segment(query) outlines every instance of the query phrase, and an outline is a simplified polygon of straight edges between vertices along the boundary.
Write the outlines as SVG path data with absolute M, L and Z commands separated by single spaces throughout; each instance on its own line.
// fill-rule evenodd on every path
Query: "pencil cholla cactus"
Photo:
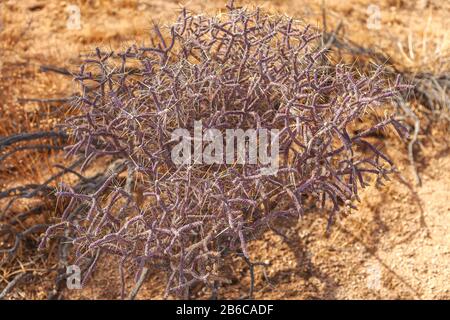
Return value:
M 366 185 L 365 177 L 371 175 L 380 180 L 393 170 L 392 161 L 365 138 L 390 125 L 402 133 L 402 126 L 389 116 L 372 125 L 370 121 L 364 121 L 369 108 L 379 108 L 402 88 L 398 81 L 391 88 L 381 76 L 382 68 L 367 76 L 361 75 L 345 65 L 332 65 L 321 45 L 320 33 L 296 20 L 281 16 L 270 16 L 258 10 L 237 9 L 230 6 L 227 12 L 217 17 L 192 15 L 184 9 L 175 24 L 164 31 L 155 24 L 150 46 L 134 45 L 120 53 L 97 51 L 84 61 L 75 77 L 81 88 L 80 96 L 72 105 L 79 113 L 67 120 L 66 125 L 74 141 L 67 155 L 83 155 L 85 169 L 100 157 L 122 161 L 125 165 L 111 175 L 98 190 L 92 193 L 78 193 L 66 185 L 58 196 L 69 197 L 71 201 L 60 222 L 48 230 L 42 245 L 50 237 L 64 229 L 72 231 L 76 264 L 80 264 L 88 257 L 101 253 L 116 256 L 121 273 L 134 272 L 138 279 L 144 268 L 159 267 L 167 272 L 167 293 L 187 297 L 190 287 L 199 281 L 208 286 L 221 279 L 218 270 L 225 254 L 236 253 L 250 259 L 247 249 L 248 241 L 256 237 L 279 217 L 302 217 L 308 204 L 315 203 L 328 212 L 330 225 L 342 206 L 352 206 L 360 188 Z M 275 175 L 261 175 L 262 164 L 227 165 L 223 164 L 197 164 L 175 165 L 170 156 L 175 141 L 171 140 L 171 133 L 179 127 L 193 132 L 194 122 L 202 120 L 203 130 L 214 128 L 222 132 L 230 128 L 279 129 L 279 168 Z M 67 217 L 83 203 L 87 210 L 79 210 L 77 224 Z M 119 173 L 125 169 L 133 184 L 123 182 Z M 351 129 L 359 119 L 358 132 Z

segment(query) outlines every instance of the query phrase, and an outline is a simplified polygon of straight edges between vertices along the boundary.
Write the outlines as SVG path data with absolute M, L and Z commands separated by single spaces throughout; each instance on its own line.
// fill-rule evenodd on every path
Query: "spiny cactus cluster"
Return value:
M 121 161 L 128 174 L 127 183 L 120 183 L 120 171 L 113 172 L 100 189 L 92 193 L 77 193 L 69 186 L 63 186 L 58 196 L 71 198 L 61 221 L 48 229 L 42 244 L 64 230 L 71 230 L 75 252 L 75 263 L 82 263 L 84 259 L 99 253 L 116 256 L 122 276 L 133 271 L 138 279 L 144 268 L 159 267 L 167 272 L 167 293 L 187 297 L 190 287 L 200 282 L 208 286 L 222 279 L 219 270 L 225 254 L 234 253 L 250 258 L 247 248 L 249 241 L 265 230 L 270 223 L 281 217 L 299 217 L 303 215 L 307 204 L 314 203 L 328 211 L 330 224 L 343 206 L 352 206 L 360 188 L 366 185 L 366 177 L 373 176 L 382 180 L 394 168 L 391 160 L 366 138 L 391 125 L 401 134 L 404 128 L 391 117 L 386 117 L 375 123 L 365 120 L 369 109 L 380 108 L 403 87 L 400 82 L 390 85 L 383 79 L 381 67 L 369 75 L 361 75 L 345 65 L 333 65 L 327 57 L 318 32 L 294 19 L 270 16 L 260 11 L 229 7 L 226 13 L 212 17 L 190 14 L 184 9 L 173 26 L 164 30 L 154 25 L 150 46 L 134 45 L 120 53 L 98 50 L 84 61 L 75 77 L 81 88 L 80 95 L 72 104 L 79 112 L 64 123 L 74 141 L 67 154 L 84 156 L 83 170 L 102 157 Z M 178 128 L 184 128 L 193 133 L 194 121 L 202 121 L 203 129 L 217 129 L 222 132 L 230 128 L 279 129 L 279 168 L 275 174 L 261 174 L 263 164 L 173 164 L 171 150 L 177 142 L 171 138 L 171 133 Z M 69 217 L 78 208 L 86 208 L 77 211 L 76 223 Z M 97 258 L 85 278 L 89 278 Z M 358 120 L 358 131 L 351 130 Z

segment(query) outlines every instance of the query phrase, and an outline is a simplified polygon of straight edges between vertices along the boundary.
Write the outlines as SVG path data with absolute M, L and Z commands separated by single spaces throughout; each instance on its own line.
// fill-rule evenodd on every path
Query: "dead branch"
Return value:
M 23 186 L 14 187 L 4 191 L 0 192 L 0 199 L 9 197 L 13 196 L 4 209 L 2 214 L 0 214 L 0 220 L 16 201 L 21 198 L 32 198 L 45 191 L 49 196 L 56 189 L 48 186 L 50 183 L 64 175 L 72 172 L 72 170 L 81 164 L 83 160 L 78 158 L 73 164 L 47 179 L 44 183 L 40 184 L 30 184 Z
M 0 151 L 4 149 L 6 147 L 19 142 L 29 141 L 34 140 L 46 138 L 59 138 L 64 140 L 67 139 L 67 134 L 63 132 L 51 131 L 40 131 L 42 132 L 26 133 L 21 133 L 13 134 L 13 135 L 2 138 L 0 138 Z
M 4 249 L 0 249 L 0 253 L 7 253 L 9 257 L 9 259 L 12 259 L 15 255 L 20 246 L 20 241 L 29 234 L 30 234 L 41 231 L 45 231 L 49 225 L 47 224 L 37 224 L 21 232 L 14 234 L 15 238 L 13 246 L 10 248 Z M 11 227 L 9 227 L 8 230 L 9 233 L 14 233 Z
M 41 65 L 39 69 L 40 72 L 52 72 L 68 76 L 73 76 L 73 75 L 68 69 L 55 66 L 51 65 Z
M 421 184 L 421 180 L 416 167 L 414 157 L 414 146 L 417 141 L 418 136 L 420 129 L 420 120 L 417 115 L 413 112 L 406 102 L 401 98 L 397 99 L 398 104 L 407 115 L 414 120 L 414 130 L 411 139 L 408 144 L 408 155 L 412 170 L 416 183 L 419 187 Z
M 65 166 L 58 164 L 56 164 L 53 166 L 64 170 L 65 172 L 74 174 L 75 175 L 83 182 L 87 182 L 90 180 L 78 172 L 73 169 L 74 168 L 66 167 Z
M 254 288 L 255 284 L 255 279 L 254 270 L 255 266 L 262 266 L 266 267 L 270 265 L 269 264 L 262 262 L 251 262 L 248 258 L 243 255 L 242 256 L 246 264 L 248 265 L 250 274 L 250 284 L 248 297 L 243 297 L 243 299 L 253 299 Z
M 54 190 L 42 184 L 29 184 L 25 185 L 11 188 L 4 191 L 0 192 L 0 199 L 1 199 L 13 196 L 23 197 L 27 198 L 27 194 L 32 190 L 36 190 L 39 188 L 40 191 L 43 191 L 45 189 L 48 191 Z
M 59 98 L 49 98 L 45 99 L 39 98 L 18 98 L 18 102 L 21 103 L 33 102 L 44 103 L 50 103 L 61 102 L 63 103 L 72 101 L 72 100 L 76 98 L 73 96 L 69 97 Z
M 22 279 L 27 273 L 28 272 L 22 272 L 24 273 L 19 273 L 19 274 L 15 276 L 13 280 L 7 284 L 7 285 L 0 294 L 0 300 L 3 300 L 6 296 Z
M 143 284 L 147 279 L 148 273 L 148 268 L 144 267 L 139 278 L 137 282 L 131 291 L 127 299 L 128 300 L 134 300 L 137 295 Z
M 44 205 L 40 205 L 38 206 L 33 208 L 25 212 L 19 214 L 15 216 L 10 220 L 8 222 L 9 225 L 15 225 L 25 219 L 29 216 L 31 215 L 40 213 L 45 207 Z
M 31 145 L 15 147 L 14 149 L 5 154 L 1 156 L 0 157 L 0 162 L 4 161 L 6 159 L 17 152 L 27 150 L 60 150 L 64 147 L 61 146 L 49 145 L 38 144 L 40 145 Z

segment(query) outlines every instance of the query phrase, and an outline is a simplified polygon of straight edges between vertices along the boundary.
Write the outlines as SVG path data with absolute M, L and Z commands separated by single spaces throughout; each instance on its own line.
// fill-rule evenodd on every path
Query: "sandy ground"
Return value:
M 268 267 L 256 267 L 255 298 L 267 299 L 450 299 L 450 165 L 449 140 L 444 131 L 436 129 L 422 142 L 419 169 L 422 180 L 422 186 L 416 186 L 413 181 L 404 145 L 398 141 L 389 142 L 391 156 L 396 160 L 400 174 L 382 188 L 369 187 L 363 192 L 361 205 L 349 217 L 338 221 L 329 237 L 325 236 L 325 218 L 316 212 L 309 215 L 294 227 L 278 226 L 285 237 L 270 232 L 251 244 L 250 252 L 254 260 L 269 263 Z M 53 124 L 47 114 L 54 111 L 54 106 L 43 106 L 37 103 L 20 103 L 18 98 L 68 97 L 74 89 L 69 79 L 59 75 L 39 72 L 39 65 L 48 64 L 71 68 L 79 59 L 79 55 L 99 46 L 116 48 L 135 39 L 144 41 L 152 19 L 161 22 L 173 20 L 181 5 L 175 1 L 89 0 L 58 1 L 20 0 L 2 0 L 0 4 L 0 114 L 1 118 L 0 135 L 46 127 Z M 346 2 L 325 0 L 330 27 L 342 21 L 346 35 L 357 42 L 380 48 L 404 69 L 427 71 L 442 71 L 448 68 L 449 46 L 447 35 L 450 5 L 436 1 L 379 1 L 381 24 L 380 29 L 367 29 L 368 9 L 372 2 L 356 0 Z M 116 270 L 105 260 L 85 290 L 64 290 L 62 298 L 118 298 L 119 284 Z M 42 181 L 52 168 L 48 155 L 32 154 L 21 158 L 22 169 L 0 175 L 0 186 L 5 187 L 19 180 Z M 315 25 L 322 24 L 321 1 L 276 1 L 252 2 L 272 11 L 300 17 Z M 46 273 L 36 269 L 36 278 L 17 286 L 7 298 L 45 299 L 54 282 L 54 272 Z M 240 261 L 232 261 L 238 275 L 219 292 L 221 298 L 239 298 L 247 293 L 249 281 L 249 269 Z M 164 287 L 164 276 L 154 272 L 137 298 L 160 298 Z M 193 0 L 183 4 L 195 12 L 216 13 L 225 6 L 223 1 L 209 3 Z M 68 5 L 76 5 L 80 8 L 81 30 L 67 29 Z M 0 269 L 0 289 L 12 278 L 8 270 Z M 207 298 L 207 293 L 199 291 L 197 298 Z

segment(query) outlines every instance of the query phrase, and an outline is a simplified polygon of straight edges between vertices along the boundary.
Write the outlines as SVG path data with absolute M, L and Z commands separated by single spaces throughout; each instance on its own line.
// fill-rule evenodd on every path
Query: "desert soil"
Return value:
M 278 226 L 284 236 L 270 232 L 251 244 L 250 252 L 253 260 L 268 263 L 267 267 L 255 266 L 255 298 L 267 299 L 450 299 L 450 155 L 448 131 L 441 127 L 435 127 L 421 141 L 417 166 L 422 180 L 421 186 L 416 185 L 412 175 L 405 144 L 398 140 L 387 142 L 387 153 L 396 161 L 399 171 L 384 187 L 370 186 L 363 191 L 361 204 L 347 218 L 338 220 L 329 236 L 325 235 L 326 217 L 316 212 L 311 213 L 293 227 Z M 38 114 L 54 110 L 32 102 L 20 103 L 18 98 L 31 97 L 47 98 L 68 96 L 75 90 L 70 80 L 61 75 L 39 72 L 39 65 L 48 64 L 71 68 L 80 55 L 98 46 L 119 48 L 134 41 L 144 41 L 153 20 L 164 23 L 172 21 L 181 7 L 176 1 L 92 0 L 61 1 L 57 0 L 5 0 L 0 2 L 0 114 L 3 121 L 0 125 L 0 135 L 52 125 L 51 120 Z M 353 0 L 349 1 L 325 1 L 330 28 L 342 20 L 346 35 L 356 42 L 382 49 L 405 69 L 430 71 L 437 66 L 442 58 L 449 59 L 449 42 L 447 38 L 449 6 L 436 1 L 378 1 L 381 17 L 381 30 L 367 30 L 369 1 Z M 87 287 L 82 290 L 65 290 L 62 298 L 73 299 L 81 298 L 92 299 L 118 298 L 119 286 L 117 271 L 104 261 Z M 319 26 L 322 22 L 321 1 L 277 1 L 251 2 L 273 12 L 285 13 Z M 39 163 L 39 154 L 24 159 L 25 171 L 0 177 L 0 186 L 9 186 L 19 178 L 42 182 L 58 155 Z M 7 298 L 45 299 L 54 284 L 54 273 L 47 273 L 36 282 L 25 281 L 11 292 Z M 220 291 L 220 298 L 239 298 L 247 293 L 249 282 L 249 269 L 240 261 L 232 261 L 239 275 Z M 164 276 L 154 272 L 139 294 L 140 299 L 161 298 L 164 287 Z M 215 1 L 211 4 L 198 0 L 192 0 L 184 4 L 195 12 L 215 13 L 224 8 L 224 1 Z M 67 28 L 68 13 L 65 8 L 72 3 L 80 8 L 81 30 L 71 30 Z M 0 289 L 12 279 L 6 268 L 0 271 Z M 199 290 L 197 298 L 207 298 L 207 294 Z M 30 125 L 30 119 L 38 119 L 37 124 Z

